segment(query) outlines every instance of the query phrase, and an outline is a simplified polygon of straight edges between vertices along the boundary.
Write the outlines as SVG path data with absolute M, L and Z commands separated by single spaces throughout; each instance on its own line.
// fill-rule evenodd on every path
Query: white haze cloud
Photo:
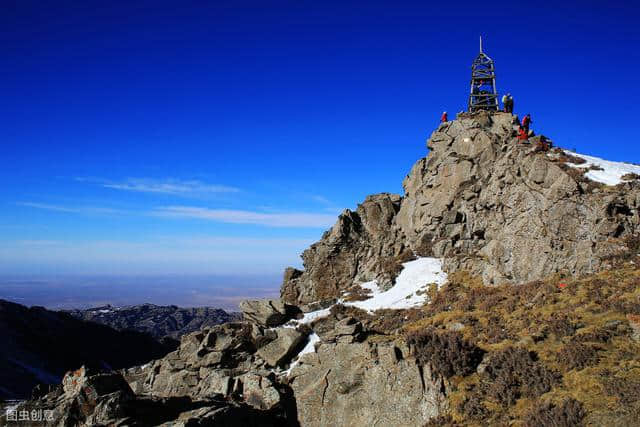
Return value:
M 296 227 L 325 228 L 329 227 L 334 223 L 336 219 L 335 215 L 330 214 L 308 213 L 267 213 L 242 210 L 212 209 L 199 207 L 181 206 L 168 206 L 158 208 L 154 211 L 154 215 L 166 217 L 186 218 L 203 219 L 218 222 L 240 224 L 247 224 L 260 225 L 274 227 Z
M 97 214 L 98 215 L 107 215 L 120 214 L 124 213 L 123 211 L 116 209 L 102 207 L 88 206 L 66 206 L 34 202 L 27 202 L 21 201 L 14 203 L 17 205 L 36 209 L 67 213 L 91 215 Z
M 198 196 L 225 193 L 238 193 L 240 189 L 230 186 L 206 183 L 198 180 L 165 179 L 135 178 L 129 178 L 123 181 L 117 182 L 96 179 L 80 178 L 75 179 L 82 182 L 96 182 L 103 187 L 117 190 L 137 192 L 175 195 L 186 196 Z

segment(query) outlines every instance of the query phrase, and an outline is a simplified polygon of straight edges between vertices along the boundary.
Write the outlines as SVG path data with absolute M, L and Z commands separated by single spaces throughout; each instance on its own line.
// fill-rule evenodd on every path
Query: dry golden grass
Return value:
M 450 275 L 450 282 L 439 290 L 429 290 L 432 302 L 423 308 L 421 314 L 410 316 L 416 320 L 403 324 L 402 333 L 409 338 L 423 331 L 446 331 L 454 328 L 471 344 L 487 352 L 478 372 L 450 378 L 451 423 L 466 425 L 529 425 L 553 421 L 560 425 L 600 424 L 629 425 L 630 420 L 640 420 L 640 342 L 633 339 L 634 327 L 640 320 L 640 269 L 625 257 L 618 261 L 615 269 L 578 278 L 571 278 L 555 275 L 547 280 L 519 285 L 484 287 L 479 279 L 463 272 Z

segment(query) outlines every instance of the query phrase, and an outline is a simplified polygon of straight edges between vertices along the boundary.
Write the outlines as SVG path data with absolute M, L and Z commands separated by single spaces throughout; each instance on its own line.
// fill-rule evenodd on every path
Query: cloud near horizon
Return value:
M 201 181 L 197 180 L 163 179 L 163 180 L 144 178 L 130 178 L 120 182 L 109 181 L 105 180 L 84 178 L 76 178 L 77 181 L 86 182 L 95 182 L 105 188 L 127 191 L 185 196 L 195 196 L 225 193 L 235 193 L 240 192 L 239 188 L 223 185 L 205 183 Z
M 20 201 L 15 203 L 15 205 L 50 211 L 79 214 L 92 214 L 105 215 L 122 214 L 123 211 L 116 209 L 91 206 L 63 206 L 44 203 L 32 202 L 24 202 Z
M 153 211 L 153 215 L 167 217 L 204 219 L 218 222 L 240 224 L 250 224 L 277 227 L 293 227 L 326 228 L 334 224 L 337 216 L 329 214 L 305 213 L 266 213 L 242 210 L 211 209 L 198 207 L 180 206 L 167 206 L 158 208 Z
M 295 212 L 285 213 L 268 213 L 244 210 L 224 209 L 214 209 L 186 206 L 166 206 L 153 208 L 145 214 L 157 217 L 172 218 L 202 219 L 221 223 L 234 224 L 248 224 L 282 228 L 329 228 L 336 222 L 336 214 Z M 28 202 L 18 201 L 15 205 L 56 212 L 87 215 L 103 215 L 144 214 L 144 212 L 125 211 L 117 209 L 89 206 L 66 206 L 35 202 Z

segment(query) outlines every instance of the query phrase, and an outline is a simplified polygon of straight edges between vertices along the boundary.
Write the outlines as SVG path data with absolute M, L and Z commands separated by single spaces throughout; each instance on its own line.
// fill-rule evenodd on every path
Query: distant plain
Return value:
M 277 276 L 205 276 L 185 275 L 155 276 L 0 276 L 0 298 L 28 306 L 37 305 L 52 309 L 88 308 L 109 304 L 116 306 L 134 305 L 148 303 L 159 305 L 175 305 L 183 307 L 211 306 L 233 311 L 238 309 L 237 305 L 240 299 L 278 297 L 281 278 Z

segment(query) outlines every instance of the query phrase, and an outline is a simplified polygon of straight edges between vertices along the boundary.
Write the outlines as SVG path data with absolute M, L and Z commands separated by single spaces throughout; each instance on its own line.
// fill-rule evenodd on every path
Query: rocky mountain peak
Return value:
M 460 113 L 455 120 L 442 123 L 427 140 L 428 155 L 416 162 L 403 182 L 404 196 L 385 193 L 369 196 L 353 211 L 345 210 L 331 229 L 302 254 L 304 270 L 287 269 L 281 291 L 282 299 L 291 304 L 305 304 L 336 299 L 355 284 L 375 280 L 383 287 L 391 287 L 402 263 L 417 256 L 431 256 L 443 259 L 446 272 L 465 270 L 482 277 L 485 284 L 520 283 L 540 279 L 556 271 L 576 275 L 597 271 L 605 264 L 607 257 L 625 248 L 624 238 L 638 230 L 639 185 L 632 173 L 609 185 L 590 178 L 591 172 L 602 168 L 564 150 L 540 144 L 547 138 L 537 135 L 524 144 L 517 139 L 518 117 L 509 113 L 481 111 L 477 113 Z
M 611 162 L 550 147 L 544 136 L 532 137 L 525 144 L 515 137 L 519 119 L 510 113 L 460 113 L 455 120 L 440 124 L 427 141 L 428 155 L 417 161 L 404 181 L 404 196 L 385 193 L 369 196 L 354 210 L 345 210 L 329 230 L 303 253 L 304 270 L 286 269 L 280 300 L 251 300 L 240 303 L 244 321 L 213 325 L 181 336 L 180 347 L 160 359 L 117 372 L 93 373 L 84 369 L 67 373 L 61 387 L 18 406 L 18 411 L 41 407 L 54 412 L 56 425 L 271 425 L 312 426 L 341 425 L 474 425 L 478 424 L 571 425 L 593 425 L 635 425 L 640 377 L 630 366 L 637 362 L 640 322 L 638 251 L 638 215 L 640 166 Z M 606 268 L 611 263 L 610 271 L 559 280 L 555 272 L 578 275 Z

